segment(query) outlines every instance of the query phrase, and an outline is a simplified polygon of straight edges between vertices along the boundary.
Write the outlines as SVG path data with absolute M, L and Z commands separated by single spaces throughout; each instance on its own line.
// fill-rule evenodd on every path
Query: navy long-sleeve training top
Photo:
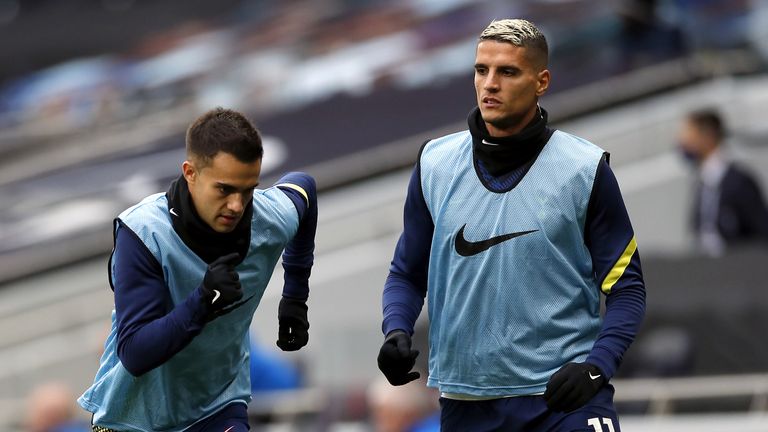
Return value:
M 117 354 L 125 368 L 133 375 L 139 376 L 166 362 L 190 343 L 202 331 L 207 319 L 209 305 L 203 301 L 200 286 L 183 302 L 174 307 L 159 263 L 148 249 L 130 229 L 118 229 L 112 260 L 121 279 L 114 281 L 114 292 L 117 328 Z M 300 221 L 297 233 L 287 245 L 282 257 L 285 272 L 283 296 L 303 300 L 307 299 L 309 294 L 309 277 L 314 258 L 314 240 L 317 222 L 317 194 L 314 179 L 307 174 L 294 172 L 285 175 L 276 184 L 292 200 L 298 212 Z M 286 183 L 301 187 L 307 194 L 307 198 L 293 188 L 279 186 Z
M 636 249 L 634 232 L 614 174 L 604 158 L 599 164 L 586 217 L 584 240 L 591 254 L 594 272 L 602 290 L 607 293 L 605 314 L 599 335 L 586 361 L 600 367 L 608 380 L 614 375 L 625 353 L 638 331 L 645 311 L 645 290 L 639 254 Z M 420 178 L 420 167 L 418 162 L 410 180 L 404 208 L 404 229 L 397 244 L 383 294 L 383 306 L 384 316 L 382 328 L 385 335 L 396 330 L 402 330 L 412 334 L 427 292 L 427 272 L 434 225 L 423 195 Z M 511 177 L 525 172 L 507 174 Z M 622 272 L 618 271 L 626 264 Z

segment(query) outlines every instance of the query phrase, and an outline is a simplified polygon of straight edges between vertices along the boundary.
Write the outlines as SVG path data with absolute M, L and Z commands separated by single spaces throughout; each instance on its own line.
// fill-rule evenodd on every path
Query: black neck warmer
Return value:
M 176 180 L 172 182 L 166 195 L 171 216 L 173 229 L 187 246 L 206 263 L 210 263 L 222 256 L 235 252 L 239 253 L 242 261 L 247 254 L 250 245 L 251 223 L 253 211 L 253 204 L 251 200 L 247 205 L 242 217 L 233 231 L 228 233 L 219 233 L 212 229 L 208 224 L 201 220 L 195 209 L 185 177 L 181 176 Z
M 475 107 L 468 116 L 468 125 L 473 141 L 473 148 L 475 157 L 480 160 L 491 175 L 498 176 L 505 174 L 526 164 L 533 161 L 550 138 L 554 130 L 547 127 L 548 113 L 540 106 L 537 115 L 517 134 L 505 137 L 491 137 L 480 114 L 479 108 Z

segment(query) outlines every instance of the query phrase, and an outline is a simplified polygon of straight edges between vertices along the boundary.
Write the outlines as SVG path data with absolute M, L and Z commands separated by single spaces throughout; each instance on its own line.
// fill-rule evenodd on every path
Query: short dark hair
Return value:
M 253 124 L 241 113 L 234 110 L 218 107 L 203 114 L 190 125 L 186 133 L 186 145 L 187 157 L 194 157 L 201 161 L 204 167 L 209 165 L 214 157 L 221 151 L 232 155 L 238 160 L 245 163 L 253 162 L 262 158 L 263 154 L 262 140 L 259 132 Z
M 694 111 L 688 114 L 688 120 L 696 127 L 700 130 L 710 134 L 715 137 L 718 142 L 725 136 L 725 126 L 719 113 L 713 109 L 702 109 L 700 110 Z

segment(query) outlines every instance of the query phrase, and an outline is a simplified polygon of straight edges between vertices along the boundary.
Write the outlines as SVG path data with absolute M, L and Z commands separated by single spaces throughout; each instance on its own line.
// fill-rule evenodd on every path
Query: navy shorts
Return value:
M 247 406 L 241 403 L 235 403 L 226 407 L 214 415 L 195 425 L 188 429 L 189 432 L 246 432 L 250 430 L 247 412 Z
M 618 417 L 613 402 L 614 388 L 609 384 L 602 389 L 583 407 L 570 413 L 555 412 L 548 410 L 543 396 L 525 396 L 496 399 L 485 401 L 463 401 L 440 398 L 441 414 L 441 432 L 448 432 L 601 432 L 620 432 Z
M 247 406 L 240 403 L 236 403 L 227 406 L 220 411 L 206 419 L 195 424 L 186 430 L 189 432 L 246 432 L 250 430 L 247 412 Z M 91 425 L 92 432 L 117 432 L 115 430 L 95 425 Z

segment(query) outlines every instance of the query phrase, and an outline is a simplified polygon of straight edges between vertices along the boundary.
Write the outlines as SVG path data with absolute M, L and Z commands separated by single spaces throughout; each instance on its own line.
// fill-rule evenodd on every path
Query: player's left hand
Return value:
M 283 297 L 279 303 L 278 314 L 278 320 L 279 324 L 278 337 L 276 344 L 282 351 L 297 351 L 308 343 L 309 335 L 308 333 L 309 325 L 307 317 L 307 306 L 305 301 Z
M 544 398 L 549 409 L 553 411 L 570 412 L 583 406 L 596 395 L 606 382 L 604 375 L 597 366 L 589 363 L 568 363 L 552 375 L 546 387 Z

